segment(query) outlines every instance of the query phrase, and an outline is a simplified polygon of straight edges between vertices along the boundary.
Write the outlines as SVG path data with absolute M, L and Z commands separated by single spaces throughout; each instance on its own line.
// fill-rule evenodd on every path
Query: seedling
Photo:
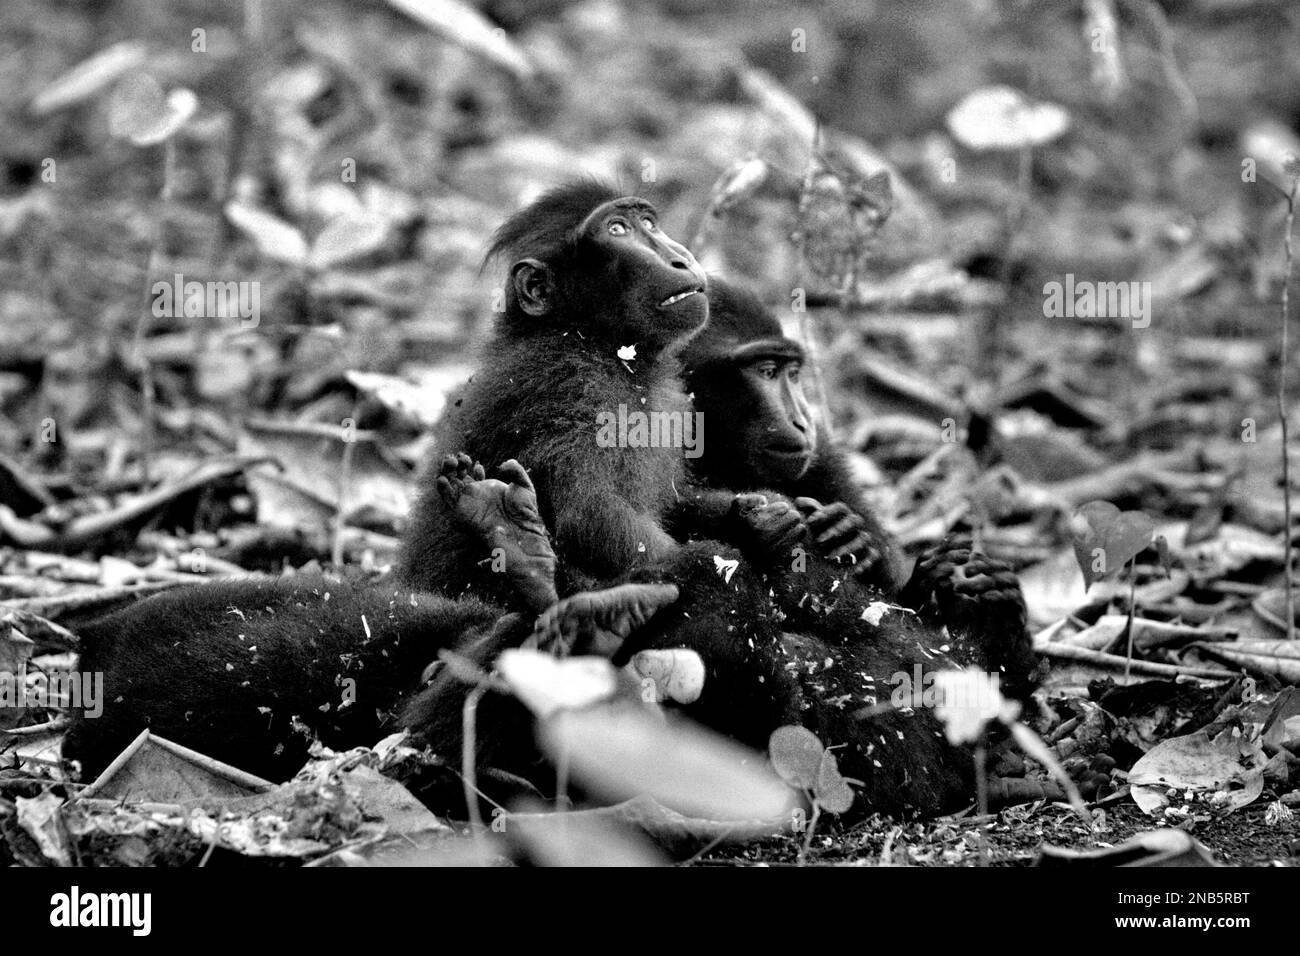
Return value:
M 837 814 L 846 812 L 852 805 L 855 796 L 849 783 L 862 783 L 845 778 L 841 775 L 834 755 L 812 731 L 800 726 L 785 726 L 777 729 L 770 736 L 768 748 L 771 761 L 778 775 L 791 786 L 801 791 L 812 806 L 812 814 L 806 825 L 805 839 L 799 854 L 799 864 L 804 864 L 822 810 Z

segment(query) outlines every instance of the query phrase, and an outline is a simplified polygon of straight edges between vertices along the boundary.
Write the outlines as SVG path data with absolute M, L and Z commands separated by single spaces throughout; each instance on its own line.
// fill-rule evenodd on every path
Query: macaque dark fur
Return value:
M 937 632 L 904 608 L 888 611 L 873 640 L 860 642 L 826 641 L 814 635 L 782 633 L 772 622 L 772 608 L 751 577 L 738 573 L 729 581 L 714 572 L 712 545 L 686 545 L 669 576 L 694 590 L 704 608 L 727 608 L 726 616 L 713 612 L 693 615 L 681 605 L 667 607 L 628 641 L 616 662 L 643 648 L 694 648 L 705 662 L 707 676 L 700 700 L 673 710 L 762 752 L 772 732 L 781 726 L 801 723 L 835 746 L 842 773 L 862 782 L 848 820 L 873 812 L 912 816 L 955 810 L 973 801 L 973 765 L 968 752 L 948 744 L 933 710 L 889 707 L 900 674 L 913 681 L 918 663 L 926 674 L 959 666 L 939 649 Z M 501 800 L 510 795 L 492 786 L 493 775 L 522 778 L 543 795 L 553 794 L 556 773 L 535 749 L 531 717 L 514 698 L 490 692 L 478 703 L 476 765 L 488 780 L 479 784 Z M 470 686 L 453 681 L 422 691 L 409 706 L 402 721 L 414 728 L 418 739 L 454 763 L 460 754 L 463 705 Z M 477 642 L 467 656 L 485 666 L 512 642 L 509 633 Z M 847 625 L 848 610 L 838 609 L 832 626 Z
M 863 781 L 851 815 L 873 812 L 908 814 L 943 812 L 970 802 L 973 776 L 969 753 L 949 745 L 932 710 L 862 714 L 873 703 L 888 703 L 899 673 L 912 680 L 916 663 L 927 673 L 958 666 L 941 651 L 938 632 L 907 609 L 890 609 L 878 626 L 860 622 L 860 606 L 841 605 L 829 613 L 818 634 L 782 632 L 763 586 L 738 570 L 729 583 L 714 572 L 712 546 L 693 543 L 682 550 L 686 559 L 675 567 L 684 588 L 692 581 L 706 607 L 727 609 L 726 615 L 692 613 L 678 605 L 663 610 L 628 642 L 623 654 L 647 648 L 691 647 L 701 653 L 708 675 L 700 701 L 682 709 L 689 717 L 762 751 L 773 729 L 799 723 L 814 731 L 826 745 L 834 745 L 844 774 Z M 848 642 L 819 635 L 838 634 L 855 625 L 870 632 L 866 640 Z
M 367 746 L 399 728 L 390 720 L 401 696 L 417 689 L 422 671 L 442 647 L 457 645 L 468 632 L 495 626 L 503 611 L 474 599 L 456 601 L 390 584 L 344 584 L 314 574 L 266 580 L 243 579 L 175 589 L 149 598 L 80 629 L 82 671 L 104 673 L 103 713 L 92 719 L 78 714 L 64 741 L 64 757 L 81 761 L 83 782 L 94 778 L 144 729 L 274 782 L 291 778 L 306 761 L 312 737 L 335 749 Z M 343 707 L 351 683 L 355 681 L 354 702 Z
M 846 560 L 840 564 L 840 579 L 851 572 L 862 583 L 890 595 L 902 584 L 902 556 L 852 478 L 846 456 L 816 421 L 796 382 L 781 402 L 758 390 L 743 374 L 745 365 L 768 360 L 776 366 L 802 365 L 804 358 L 802 346 L 784 337 L 780 324 L 754 293 L 717 277 L 710 277 L 709 297 L 710 319 L 704 331 L 691 340 L 683 357 L 683 376 L 695 409 L 704 415 L 706 437 L 702 456 L 690 461 L 690 483 L 672 518 L 684 535 L 726 536 L 717 523 L 727 519 L 728 500 L 716 493 L 756 492 L 792 500 L 806 496 L 827 505 L 839 503 L 858 518 L 859 529 L 879 553 L 871 567 L 865 570 Z M 768 446 L 780 447 L 782 454 L 767 454 Z
M 664 309 L 655 305 L 668 294 L 696 284 L 702 291 L 705 278 L 689 253 L 660 234 L 615 246 L 608 236 L 580 228 L 591 212 L 621 200 L 617 190 L 583 180 L 551 191 L 510 219 L 497 233 L 488 259 L 504 256 L 516 261 L 497 328 L 475 376 L 436 430 L 438 454 L 461 452 L 489 465 L 514 457 L 528 470 L 537 488 L 540 510 L 568 579 L 561 594 L 615 578 L 640 563 L 662 560 L 676 546 L 661 524 L 684 469 L 680 448 L 600 448 L 596 443 L 598 414 L 627 409 L 685 414 L 691 409 L 680 384 L 677 353 L 706 320 L 704 295 Z M 500 596 L 500 576 L 482 570 L 478 545 L 456 529 L 434 488 L 434 468 L 425 476 L 406 542 L 403 574 L 416 586 L 456 595 L 467 589 Z M 535 276 L 545 287 L 532 298 L 528 284 Z M 622 360 L 617 352 L 635 345 L 635 358 Z
M 480 370 L 438 430 L 438 453 L 463 452 L 487 464 L 514 456 L 530 471 L 567 580 L 560 593 L 618 580 L 677 583 L 682 597 L 626 642 L 615 663 L 646 647 L 690 647 L 702 655 L 707 675 L 702 699 L 684 710 L 695 719 L 761 749 L 775 726 L 800 720 L 831 735 L 826 743 L 847 743 L 863 779 L 876 780 L 862 797 L 865 807 L 933 811 L 969 794 L 969 758 L 939 739 L 933 713 L 845 717 L 843 693 L 829 703 L 818 689 L 826 675 L 809 681 L 787 652 L 792 640 L 854 670 L 867 669 L 879 682 L 920 662 L 930 670 L 950 665 L 937 650 L 932 658 L 918 647 L 936 648 L 941 643 L 935 630 L 898 611 L 876 627 L 860 621 L 865 596 L 879 597 L 897 591 L 896 550 L 853 486 L 842 453 L 822 437 L 807 467 L 790 476 L 764 472 L 742 487 L 818 497 L 823 504 L 846 501 L 871 539 L 888 546 L 856 601 L 832 600 L 805 615 L 809 633 L 793 639 L 784 636 L 769 595 L 770 582 L 739 551 L 718 541 L 736 526 L 725 509 L 712 508 L 713 523 L 691 545 L 679 546 L 663 525 L 688 492 L 681 449 L 599 448 L 595 442 L 597 413 L 618 409 L 689 411 L 678 377 L 678 353 L 684 345 L 696 356 L 709 335 L 734 329 L 736 340 L 753 339 L 751 320 L 768 315 L 751 298 L 722 296 L 716 324 L 699 334 L 687 321 L 665 331 L 637 301 L 598 296 L 601 249 L 587 253 L 577 227 L 595 207 L 614 201 L 616 192 L 581 184 L 554 191 L 512 218 L 498 233 L 493 250 L 517 260 L 544 262 L 552 285 L 541 306 L 523 309 L 517 285 L 506 285 L 506 308 Z M 405 575 L 418 586 L 492 593 L 491 575 L 480 572 L 481 551 L 457 542 L 429 470 L 406 544 Z M 750 437 L 771 422 L 761 419 L 741 428 L 754 414 L 751 404 L 706 406 L 705 463 L 727 461 L 727 434 Z M 426 694 L 408 712 L 407 723 L 434 739 L 459 732 L 462 694 Z M 537 765 L 527 746 L 515 751 L 481 732 L 479 758 L 525 776 Z M 645 276 L 673 271 L 642 257 L 618 287 L 635 290 Z M 636 345 L 636 359 L 624 363 L 616 353 L 623 345 Z M 698 401 L 710 383 L 697 374 L 691 382 Z M 741 558 L 733 575 L 722 574 L 719 562 Z M 850 644 L 838 637 L 850 628 L 863 639 Z M 831 564 L 837 577 L 853 569 Z
M 1035 662 L 1026 629 L 1024 604 L 1016 576 L 1008 565 L 973 551 L 968 541 L 954 535 L 923 554 L 905 585 L 901 573 L 901 554 L 852 480 L 845 455 L 815 420 L 797 377 L 781 381 L 805 361 L 802 346 L 785 338 L 779 322 L 754 294 L 716 277 L 709 282 L 710 322 L 690 343 L 684 357 L 684 375 L 697 409 L 705 415 L 705 452 L 691 464 L 691 486 L 674 512 L 672 529 L 679 535 L 716 536 L 730 521 L 728 496 L 749 491 L 792 500 L 804 497 L 850 512 L 851 529 L 841 537 L 858 536 L 852 547 L 861 564 L 826 559 L 806 535 L 798 542 L 804 553 L 798 571 L 789 553 L 764 565 L 777 607 L 787 616 L 786 629 L 811 631 L 824 638 L 876 640 L 881 629 L 860 624 L 854 611 L 876 600 L 897 600 L 919 612 L 928 623 L 949 628 L 953 660 L 1000 672 L 1005 693 L 1025 699 L 1032 689 Z M 754 364 L 765 364 L 774 386 L 751 374 Z M 707 428 L 710 421 L 727 423 L 727 428 Z M 775 443 L 785 454 L 764 453 Z M 802 468 L 792 448 L 804 454 Z

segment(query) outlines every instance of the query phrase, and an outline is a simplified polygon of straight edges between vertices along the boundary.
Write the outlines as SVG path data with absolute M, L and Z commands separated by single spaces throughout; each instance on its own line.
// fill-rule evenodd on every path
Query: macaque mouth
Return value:
M 774 458 L 787 460 L 804 459 L 811 455 L 811 450 L 808 446 L 801 444 L 774 444 L 763 447 L 764 453 Z
M 659 308 L 666 308 L 690 297 L 691 296 L 704 293 L 703 287 L 692 287 L 668 297 L 659 303 Z

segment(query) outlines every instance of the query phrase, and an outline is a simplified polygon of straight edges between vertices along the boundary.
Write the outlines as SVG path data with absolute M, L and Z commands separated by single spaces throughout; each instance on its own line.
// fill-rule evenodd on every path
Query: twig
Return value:
M 20 518 L 8 507 L 0 505 L 0 531 L 17 545 L 28 549 L 69 550 L 81 548 L 136 519 L 141 518 L 184 494 L 241 472 L 254 465 L 273 461 L 267 457 L 243 457 L 204 464 L 180 481 L 148 491 L 109 511 L 80 516 L 57 530 L 46 525 Z
M 1112 670 L 1119 670 L 1130 666 L 1133 673 L 1140 675 L 1163 677 L 1183 676 L 1217 680 L 1232 679 L 1238 675 L 1230 671 L 1207 667 L 1164 664 L 1140 660 L 1126 661 L 1124 657 L 1058 643 L 1035 646 L 1034 651 L 1041 656 L 1061 660 L 1070 660 L 1085 663 Z
M 82 611 L 119 603 L 124 601 L 157 593 L 175 586 L 180 582 L 167 581 L 107 588 L 102 588 L 49 597 L 13 599 L 0 602 L 4 607 L 37 614 L 47 618 L 55 618 L 71 611 Z
M 39 724 L 7 729 L 0 729 L 0 734 L 16 737 L 21 736 L 35 736 L 45 733 L 53 733 L 61 731 L 71 724 L 70 718 L 60 717 Z
M 213 827 L 209 836 L 208 846 L 198 864 L 199 869 L 207 866 L 217 847 L 218 843 L 219 828 Z

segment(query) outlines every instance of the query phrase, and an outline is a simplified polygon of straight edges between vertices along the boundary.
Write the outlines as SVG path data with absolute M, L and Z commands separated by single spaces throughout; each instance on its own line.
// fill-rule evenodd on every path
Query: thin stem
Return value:
M 567 810 L 570 804 L 568 791 L 570 771 L 570 752 L 566 741 L 560 748 L 556 761 L 556 783 L 555 808 L 559 813 Z
M 1127 645 L 1125 675 L 1125 681 L 1129 681 L 1133 656 L 1134 640 L 1134 631 L 1133 626 L 1135 610 L 1136 572 L 1135 568 L 1136 554 L 1128 561 L 1130 584 L 1130 603 L 1127 624 Z
M 331 560 L 336 568 L 341 567 L 344 561 L 345 508 L 350 492 L 352 465 L 357 440 L 355 424 L 359 413 L 359 404 L 354 404 L 351 420 L 351 430 L 345 427 L 340 435 L 344 444 L 341 464 L 337 506 L 334 523 Z
M 987 752 L 983 740 L 974 747 L 974 760 L 977 791 L 977 810 L 980 818 L 988 817 Z M 977 833 L 979 848 L 979 860 L 980 866 L 989 866 L 989 853 L 983 825 L 981 823 Z
M 812 841 L 816 826 L 820 816 L 820 807 L 815 797 L 812 800 L 812 814 L 808 822 L 806 836 L 798 857 L 798 865 L 803 866 L 806 862 L 807 856 L 810 851 Z
M 985 310 L 984 333 L 981 337 L 977 367 L 986 380 L 997 381 L 997 360 L 1002 351 L 1003 325 L 1009 320 L 1014 303 L 1012 284 L 1013 255 L 1016 236 L 1028 210 L 1032 180 L 1032 145 L 1024 144 L 1018 152 L 1016 197 L 1014 202 L 1005 212 L 1002 241 L 1003 254 L 998 273 L 998 282 L 1005 296 L 1002 307 L 993 306 Z
M 807 291 L 807 214 L 822 145 L 822 129 L 819 117 L 815 126 L 809 159 L 801 181 L 798 205 L 798 215 L 800 223 L 798 248 L 799 256 L 800 287 Z M 813 337 L 806 300 L 800 318 L 800 335 L 805 352 L 805 362 L 812 375 L 822 420 L 821 424 L 828 439 L 833 439 L 830 410 Z M 841 289 L 840 301 L 842 311 L 845 303 L 845 294 Z
M 1292 556 L 1292 516 L 1290 474 L 1288 450 L 1288 422 L 1286 396 L 1286 382 L 1288 367 L 1289 286 L 1293 263 L 1293 249 L 1292 236 L 1297 190 L 1300 190 L 1300 177 L 1297 177 L 1287 195 L 1287 212 L 1285 230 L 1285 269 L 1281 300 L 1281 350 L 1277 397 L 1278 408 L 1281 424 L 1282 464 L 1285 540 L 1284 544 L 1287 628 L 1287 640 L 1293 640 L 1295 636 L 1294 575 Z
M 142 398 L 140 446 L 141 478 L 145 486 L 150 485 L 150 461 L 153 451 L 153 429 L 155 390 L 152 368 L 145 345 L 150 326 L 150 317 L 152 313 L 152 278 L 159 269 L 165 221 L 173 198 L 177 157 L 174 140 L 170 138 L 164 142 L 164 165 L 160 209 L 155 223 L 146 259 L 144 289 L 144 304 L 138 317 L 133 338 L 133 350 L 139 369 L 139 384 Z
M 479 701 L 488 690 L 487 685 L 479 685 L 470 690 L 464 702 L 462 716 L 463 731 L 462 752 L 462 777 L 468 817 L 476 839 L 481 835 L 483 824 L 479 809 L 475 774 L 476 752 L 476 710 Z
M 806 307 L 800 317 L 800 333 L 805 354 L 806 367 L 811 371 L 821 418 L 820 427 L 824 430 L 827 441 L 833 441 L 834 437 L 832 418 L 824 378 L 821 372 L 819 354 L 813 335 L 808 311 Z

